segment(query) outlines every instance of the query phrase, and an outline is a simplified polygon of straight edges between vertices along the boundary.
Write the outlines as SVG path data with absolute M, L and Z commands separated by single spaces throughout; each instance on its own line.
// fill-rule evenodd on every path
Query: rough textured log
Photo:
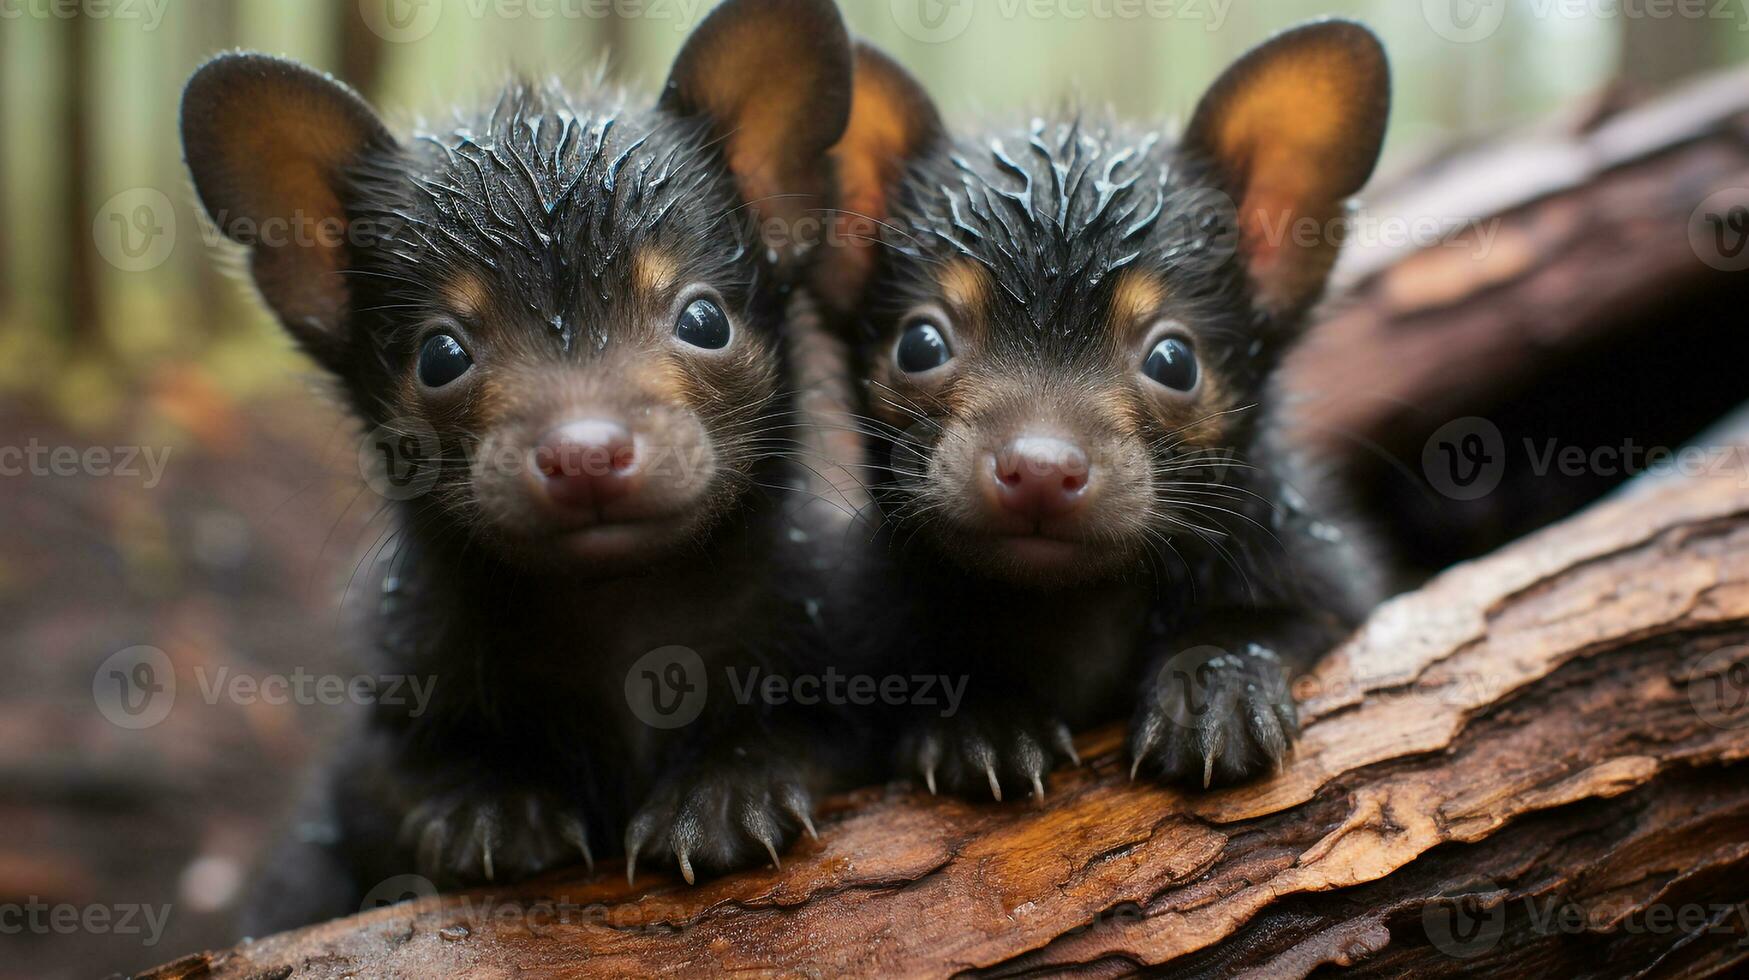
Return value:
M 796 847 L 783 866 L 690 886 L 656 877 L 630 890 L 617 863 L 496 891 L 429 897 L 170 964 L 158 976 L 287 977 L 497 975 L 691 975 L 742 970 L 807 974 L 937 975 L 965 971 L 1113 974 L 1161 964 L 1187 975 L 1304 975 L 1327 964 L 1365 975 L 1442 975 L 1480 968 L 1511 975 L 1719 975 L 1749 960 L 1749 488 L 1714 476 L 1642 486 L 1388 603 L 1300 688 L 1306 733 L 1294 761 L 1274 779 L 1225 791 L 1193 795 L 1127 781 L 1115 730 L 1085 738 L 1086 767 L 1054 775 L 1043 804 L 1001 806 L 932 798 L 905 787 L 866 790 L 830 804 L 818 840 Z

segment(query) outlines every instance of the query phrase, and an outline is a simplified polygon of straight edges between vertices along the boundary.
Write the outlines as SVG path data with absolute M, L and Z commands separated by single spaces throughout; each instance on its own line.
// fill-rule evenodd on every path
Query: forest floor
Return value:
M 356 630 L 345 625 L 370 601 L 368 554 L 393 551 L 382 503 L 359 478 L 356 432 L 320 398 L 295 390 L 244 406 L 231 402 L 199 374 L 186 369 L 155 378 L 111 432 L 74 432 L 47 410 L 16 399 L 0 401 L 0 667 L 0 862 L 0 905 L 18 905 L 20 929 L 0 938 L 0 977 L 94 976 L 142 969 L 189 951 L 235 942 L 231 918 L 254 856 L 302 788 L 306 763 L 353 709 L 312 679 L 360 672 Z M 175 677 L 173 690 L 150 668 L 163 662 L 141 645 L 162 651 Z

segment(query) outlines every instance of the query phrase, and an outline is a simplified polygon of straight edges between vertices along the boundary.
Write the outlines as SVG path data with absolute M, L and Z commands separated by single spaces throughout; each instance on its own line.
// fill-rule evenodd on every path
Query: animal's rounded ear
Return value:
M 1183 150 L 1212 168 L 1214 184 L 1237 205 L 1240 253 L 1263 310 L 1287 318 L 1302 311 L 1320 295 L 1340 247 L 1346 202 L 1370 178 L 1381 148 L 1390 105 L 1390 79 L 1386 55 L 1376 35 L 1356 22 L 1332 19 L 1297 26 L 1257 46 L 1226 70 L 1201 99 L 1184 137 Z
M 806 230 L 818 226 L 831 203 L 832 185 L 826 153 L 842 134 L 850 113 L 851 58 L 849 37 L 834 0 L 725 0 L 695 29 L 676 57 L 659 104 L 666 111 L 707 120 L 746 201 L 765 226 L 765 241 L 779 256 L 781 269 L 793 269 L 811 241 L 820 237 Z
M 850 124 L 832 154 L 839 190 L 838 209 L 826 250 L 815 269 L 815 290 L 836 312 L 846 312 L 857 303 L 874 267 L 881 228 L 890 215 L 890 200 L 907 166 L 947 138 L 938 110 L 920 83 L 885 54 L 863 41 L 856 44 Z
M 391 150 L 394 140 L 368 105 L 344 84 L 295 62 L 254 53 L 229 53 L 207 62 L 191 77 L 182 97 L 180 125 L 186 161 L 201 203 L 221 234 L 250 248 L 251 273 L 261 293 L 292 335 L 318 360 L 333 369 L 344 354 L 348 291 L 343 272 L 350 263 L 344 170 L 370 152 Z

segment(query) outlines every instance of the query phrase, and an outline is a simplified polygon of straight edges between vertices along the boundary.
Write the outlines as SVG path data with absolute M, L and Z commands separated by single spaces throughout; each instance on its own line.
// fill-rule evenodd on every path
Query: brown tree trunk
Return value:
M 338 5 L 338 26 L 339 77 L 369 99 L 374 99 L 380 79 L 385 44 L 382 37 L 370 28 L 358 3 L 343 2 Z
M 1629 84 L 1648 89 L 1656 89 L 1708 70 L 1718 64 L 1728 33 L 1720 30 L 1721 22 L 1716 16 L 1697 16 L 1682 12 L 1674 16 L 1623 16 L 1618 18 L 1621 48 L 1618 75 Z M 1732 8 L 1731 14 L 1733 22 L 1744 13 L 1740 8 Z M 1713 13 L 1726 9 L 1714 7 Z M 1733 26 L 1740 29 L 1740 21 Z
M 206 340 L 234 332 L 247 318 L 239 314 L 240 298 L 245 295 L 232 275 L 204 248 L 185 249 L 178 257 L 194 280 L 199 308 L 205 315 L 193 318 L 183 329 L 201 333 Z M 192 33 L 196 56 L 203 59 L 237 45 L 237 4 L 223 0 L 201 6 L 198 26 Z M 355 12 L 358 4 L 346 4 Z
M 99 277 L 97 271 L 98 255 L 92 235 L 96 206 L 86 179 L 94 171 L 90 112 L 91 28 L 85 15 L 69 18 L 62 27 L 65 40 L 62 81 L 62 118 L 65 132 L 65 210 L 68 241 L 64 265 L 68 300 L 67 316 L 68 346 L 80 355 L 105 354 Z

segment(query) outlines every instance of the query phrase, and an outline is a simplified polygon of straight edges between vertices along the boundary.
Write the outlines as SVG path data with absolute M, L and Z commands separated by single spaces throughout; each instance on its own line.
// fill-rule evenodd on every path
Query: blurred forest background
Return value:
M 399 127 L 488 95 L 513 68 L 582 83 L 606 62 L 609 77 L 651 91 L 710 0 L 0 0 L 0 447 L 144 447 L 169 463 L 159 475 L 0 476 L 0 846 L 0 901 L 169 907 L 162 936 L 48 929 L 0 934 L 0 977 L 99 976 L 234 942 L 230 916 L 250 864 L 298 791 L 303 768 L 344 718 L 324 705 L 277 705 L 207 694 L 216 670 L 250 675 L 356 672 L 345 612 L 366 603 L 370 568 L 395 542 L 381 502 L 363 489 L 355 440 L 335 409 L 308 393 L 313 372 L 217 256 L 181 167 L 176 115 L 182 82 L 206 56 L 235 46 L 288 55 L 333 72 L 362 91 Z M 1316 15 L 1343 14 L 1367 21 L 1388 45 L 1397 79 L 1385 174 L 1558 111 L 1581 116 L 1627 92 L 1647 92 L 1749 57 L 1749 0 L 842 0 L 849 22 L 919 74 L 952 119 L 1080 100 L 1139 118 L 1181 119 L 1220 67 L 1271 32 Z M 148 728 L 122 724 L 95 692 L 108 658 L 140 644 L 164 651 L 180 685 L 175 710 Z
M 658 85 L 675 50 L 709 4 L 706 0 L 101 0 L 0 0 L 0 177 L 0 390 L 37 393 L 76 428 L 100 425 L 126 410 L 128 388 L 165 365 L 196 366 L 225 393 L 244 395 L 289 382 L 290 350 L 249 298 L 216 270 L 183 173 L 175 132 L 179 86 L 203 57 L 232 46 L 285 54 L 338 74 L 401 124 L 483 96 L 512 68 L 582 81 L 605 59 L 611 76 L 635 85 Z M 1079 99 L 1137 117 L 1181 118 L 1219 67 L 1269 33 L 1309 17 L 1334 13 L 1361 18 L 1381 34 L 1392 56 L 1397 86 L 1388 150 L 1396 160 L 1476 137 L 1620 82 L 1650 87 L 1749 56 L 1749 17 L 1744 0 L 1097 0 L 851 0 L 842 4 L 854 29 L 902 59 L 935 93 L 950 117 Z

